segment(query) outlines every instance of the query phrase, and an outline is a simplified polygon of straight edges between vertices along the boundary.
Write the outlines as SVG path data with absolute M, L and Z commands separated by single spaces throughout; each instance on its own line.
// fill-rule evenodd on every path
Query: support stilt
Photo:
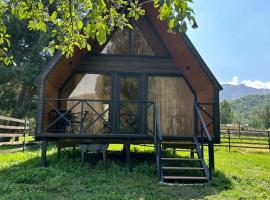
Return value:
M 42 149 L 41 156 L 41 167 L 46 167 L 47 165 L 46 157 L 47 149 L 47 141 L 45 140 L 43 140 L 41 146 L 41 151 Z
M 103 152 L 103 163 L 106 164 L 107 158 L 107 151 L 105 149 Z
M 129 140 L 126 144 L 126 166 L 129 170 L 130 172 L 131 170 L 130 155 L 130 144 Z
M 61 150 L 62 148 L 60 143 L 58 141 L 57 143 L 57 159 L 59 160 L 61 156 Z
M 85 151 L 81 151 L 81 161 L 83 165 L 85 162 L 85 156 L 86 152 Z

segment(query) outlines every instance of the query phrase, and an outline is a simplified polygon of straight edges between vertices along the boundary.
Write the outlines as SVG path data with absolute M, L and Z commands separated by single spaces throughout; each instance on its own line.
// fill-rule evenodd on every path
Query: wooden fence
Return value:
M 232 148 L 239 148 L 254 149 L 269 150 L 270 152 L 270 131 L 262 130 L 251 130 L 231 129 L 225 129 L 221 130 L 221 143 L 215 146 L 227 147 L 230 151 L 231 149 Z
M 6 153 L 18 151 L 22 150 L 24 151 L 27 144 L 32 142 L 30 142 L 26 141 L 26 137 L 30 135 L 30 130 L 29 123 L 30 122 L 25 119 L 20 119 L 2 116 L 0 116 L 0 147 L 11 145 L 15 147 L 11 149 L 6 149 L 4 148 L 0 150 L 0 153 Z M 14 138 L 14 142 L 10 140 Z

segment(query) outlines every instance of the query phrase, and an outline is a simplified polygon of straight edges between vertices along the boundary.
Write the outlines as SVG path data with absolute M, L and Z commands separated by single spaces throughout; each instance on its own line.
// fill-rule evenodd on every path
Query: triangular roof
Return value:
M 186 73 L 191 75 L 193 74 L 185 69 L 189 67 L 190 63 L 197 63 L 198 65 L 203 71 L 212 84 L 214 85 L 216 89 L 221 90 L 222 87 L 213 74 L 194 46 L 188 37 L 185 33 L 179 33 L 175 34 L 167 32 L 167 25 L 165 22 L 161 22 L 158 18 L 158 13 L 156 9 L 150 4 L 143 6 L 146 11 L 146 15 L 140 18 L 137 24 L 140 24 L 146 28 L 153 30 L 157 33 L 157 36 L 162 43 L 156 48 L 161 48 L 166 49 L 163 51 L 169 51 L 175 61 L 182 67 Z M 39 81 L 44 81 L 53 69 L 58 63 L 64 62 L 70 65 L 71 70 L 76 66 L 87 52 L 86 50 L 81 50 L 77 49 L 71 58 L 67 58 L 59 52 L 53 58 L 44 69 L 39 77 Z M 93 48 L 94 53 L 99 53 L 106 45 L 99 46 L 96 41 L 90 41 Z M 153 38 L 151 38 L 145 38 L 149 40 Z M 109 36 L 109 38 L 113 36 Z M 144 25 L 147 24 L 148 26 Z

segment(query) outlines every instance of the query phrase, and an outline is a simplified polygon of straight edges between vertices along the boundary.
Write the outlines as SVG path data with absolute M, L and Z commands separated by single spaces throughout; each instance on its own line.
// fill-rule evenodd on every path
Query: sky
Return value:
M 270 88 L 270 0 L 198 0 L 194 0 L 193 7 L 196 14 L 196 18 L 199 28 L 194 30 L 189 30 L 187 34 L 209 67 L 217 78 L 222 83 L 241 84 L 257 88 Z

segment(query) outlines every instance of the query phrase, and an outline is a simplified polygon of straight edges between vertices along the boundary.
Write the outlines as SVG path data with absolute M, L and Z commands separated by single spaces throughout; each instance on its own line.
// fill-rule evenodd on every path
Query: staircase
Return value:
M 160 143 L 161 147 L 160 154 L 160 181 L 166 183 L 203 183 L 210 182 L 209 171 L 206 165 L 200 149 L 198 141 L 196 137 L 180 141 L 167 140 L 164 138 Z M 179 154 L 183 156 L 179 157 Z
M 195 122 L 197 125 L 194 137 L 170 137 L 162 136 L 159 121 L 159 115 L 156 116 L 155 127 L 155 146 L 158 177 L 161 183 L 204 183 L 209 182 L 212 178 L 212 172 L 214 169 L 214 151 L 213 142 L 207 127 L 203 118 L 196 103 L 194 108 L 195 112 Z M 204 149 L 206 146 L 208 149 L 208 154 L 207 165 L 204 158 Z

